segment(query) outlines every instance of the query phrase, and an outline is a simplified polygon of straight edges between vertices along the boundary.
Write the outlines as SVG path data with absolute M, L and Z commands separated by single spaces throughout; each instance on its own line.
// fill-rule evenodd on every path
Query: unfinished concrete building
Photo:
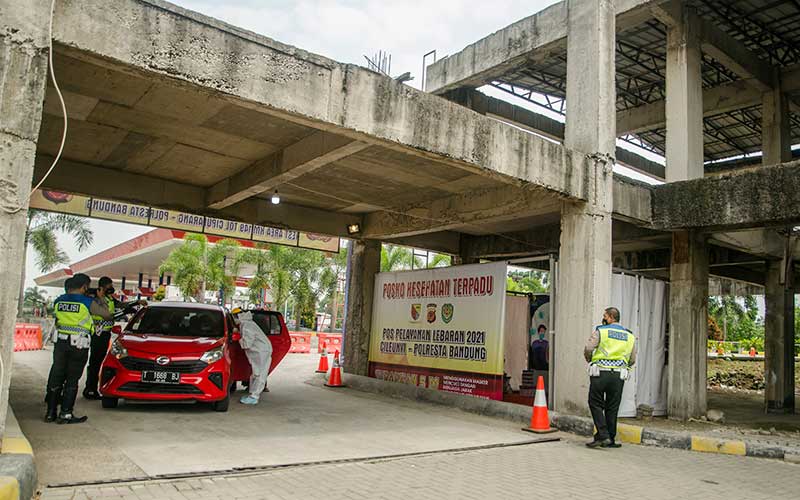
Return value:
M 798 250 L 792 228 L 800 222 L 800 164 L 790 163 L 792 138 L 799 134 L 793 93 L 800 91 L 799 12 L 792 2 L 750 0 L 738 2 L 636 0 L 564 0 L 429 66 L 425 93 L 358 66 L 338 63 L 158 0 L 74 0 L 56 2 L 52 35 L 55 73 L 66 100 L 70 127 L 61 160 L 41 187 L 260 224 L 348 237 L 347 225 L 360 223 L 350 266 L 346 334 L 346 372 L 366 374 L 374 278 L 379 269 L 381 241 L 390 241 L 457 255 L 459 262 L 554 254 L 559 262 L 556 303 L 557 351 L 555 409 L 585 414 L 587 384 L 579 349 L 609 301 L 612 268 L 620 268 L 670 279 L 669 415 L 686 419 L 706 412 L 706 307 L 710 275 L 766 287 L 767 381 L 765 408 L 778 412 L 794 410 L 792 308 Z M 0 242 L 0 330 L 12 332 L 30 186 L 43 178 L 60 146 L 64 117 L 48 72 L 50 0 L 0 0 Z M 564 124 L 474 92 L 486 83 L 545 102 L 567 118 Z M 613 175 L 616 161 L 669 181 L 654 188 Z M 615 147 L 619 136 L 666 156 L 666 168 Z M 2 334 L 3 378 L 0 422 L 4 421 L 13 341 L 10 333 Z M 707 163 L 763 150 L 763 158 Z M 276 188 L 284 201 L 278 206 L 267 201 Z

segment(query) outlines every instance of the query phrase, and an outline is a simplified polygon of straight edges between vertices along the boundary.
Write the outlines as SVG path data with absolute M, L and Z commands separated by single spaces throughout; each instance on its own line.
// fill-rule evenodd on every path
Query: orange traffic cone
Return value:
M 339 360 L 339 353 L 337 349 L 334 355 L 333 364 L 330 375 L 328 380 L 325 384 L 325 386 L 330 387 L 345 387 L 342 383 L 341 374 L 341 370 Z
M 326 349 L 326 345 L 324 342 L 322 345 L 322 350 L 320 354 L 320 359 L 316 373 L 326 373 L 329 367 Z
M 524 431 L 536 433 L 549 433 L 558 431 L 550 426 L 543 376 L 538 376 L 537 385 L 533 407 L 531 420 L 529 428 L 523 428 Z

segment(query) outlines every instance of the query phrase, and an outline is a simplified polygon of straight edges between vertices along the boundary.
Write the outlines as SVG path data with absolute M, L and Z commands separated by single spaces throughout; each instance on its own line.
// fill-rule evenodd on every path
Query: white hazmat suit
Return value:
M 248 389 L 251 397 L 258 400 L 266 386 L 269 369 L 271 365 L 271 361 L 273 349 L 272 344 L 260 327 L 255 323 L 251 312 L 241 312 L 238 317 L 240 324 L 240 330 L 241 336 L 240 345 L 243 349 L 251 366 L 252 375 L 251 376 Z

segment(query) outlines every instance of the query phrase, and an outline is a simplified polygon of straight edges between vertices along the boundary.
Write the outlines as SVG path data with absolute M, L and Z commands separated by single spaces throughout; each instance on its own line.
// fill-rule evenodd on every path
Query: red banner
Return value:
M 387 364 L 374 362 L 369 362 L 369 376 L 382 380 L 401 383 L 443 391 L 467 395 L 486 399 L 503 400 L 503 380 L 501 375 L 481 374 L 431 368 Z

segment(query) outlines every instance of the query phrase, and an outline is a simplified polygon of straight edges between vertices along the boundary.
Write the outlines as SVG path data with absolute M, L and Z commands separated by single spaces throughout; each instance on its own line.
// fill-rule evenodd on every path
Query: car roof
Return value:
M 213 304 L 208 304 L 193 302 L 174 302 L 170 301 L 168 302 L 162 302 L 148 303 L 148 307 L 153 308 L 183 308 L 214 311 L 219 312 L 224 312 L 224 310 L 221 306 Z

